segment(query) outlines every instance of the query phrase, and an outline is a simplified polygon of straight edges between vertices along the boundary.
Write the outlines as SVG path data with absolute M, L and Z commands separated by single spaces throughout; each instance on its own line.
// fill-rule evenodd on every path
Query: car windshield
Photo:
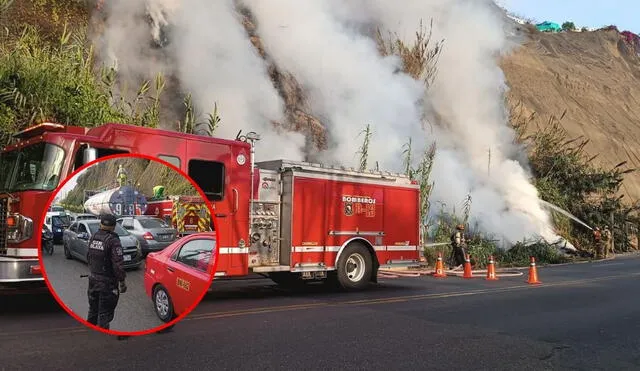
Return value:
M 2 180 L 0 180 L 0 191 L 9 192 L 32 190 L 38 190 L 51 191 L 55 189 L 59 183 L 64 157 L 64 153 L 63 149 L 53 144 L 41 142 L 22 148 L 0 154 L 0 174 L 2 174 Z
M 130 235 L 130 233 L 123 228 L 120 224 L 116 224 L 116 226 L 114 231 L 117 235 L 121 237 Z M 88 226 L 90 230 L 91 235 L 93 235 L 98 231 L 100 223 L 99 222 L 86 223 Z
M 66 215 L 63 215 L 59 216 L 53 216 L 52 219 L 52 225 L 58 227 L 66 227 L 70 225 L 71 223 L 70 217 Z
M 153 218 L 141 218 L 143 219 L 138 219 L 139 223 L 141 224 L 143 228 L 147 229 L 156 228 L 165 228 L 169 226 L 163 221 L 164 220 Z

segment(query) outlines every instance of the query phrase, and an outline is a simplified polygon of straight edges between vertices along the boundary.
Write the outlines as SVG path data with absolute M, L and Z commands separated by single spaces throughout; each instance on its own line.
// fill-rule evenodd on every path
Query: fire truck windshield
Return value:
M 65 154 L 63 149 L 53 144 L 41 142 L 16 150 L 0 153 L 0 191 L 11 192 L 32 190 L 53 191 L 57 186 L 60 180 L 60 175 Z

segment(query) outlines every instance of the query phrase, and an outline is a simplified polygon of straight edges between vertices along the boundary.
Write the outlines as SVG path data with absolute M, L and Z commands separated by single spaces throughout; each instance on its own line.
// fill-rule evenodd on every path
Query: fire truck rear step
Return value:
M 318 263 L 311 266 L 295 267 L 293 268 L 289 266 L 285 265 L 271 266 L 264 266 L 252 267 L 251 270 L 256 273 L 282 272 L 286 271 L 295 273 L 310 272 L 317 272 L 332 271 L 336 269 L 333 267 L 329 267 L 323 266 Z
M 280 265 L 276 266 L 262 266 L 252 267 L 251 270 L 256 273 L 264 273 L 275 272 L 290 271 L 290 267 L 286 265 Z
M 379 268 L 380 269 L 388 269 L 392 270 L 396 269 L 403 270 L 409 268 L 419 268 L 421 264 L 417 261 L 411 260 L 399 260 L 397 261 L 389 261 L 385 264 L 381 264 Z

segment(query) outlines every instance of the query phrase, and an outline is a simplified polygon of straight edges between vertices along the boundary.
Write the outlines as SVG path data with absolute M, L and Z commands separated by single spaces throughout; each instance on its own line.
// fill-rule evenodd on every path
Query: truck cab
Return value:
M 69 215 L 62 211 L 51 211 L 46 214 L 44 223 L 53 234 L 54 243 L 61 243 L 63 238 L 64 230 L 68 228 L 72 221 Z

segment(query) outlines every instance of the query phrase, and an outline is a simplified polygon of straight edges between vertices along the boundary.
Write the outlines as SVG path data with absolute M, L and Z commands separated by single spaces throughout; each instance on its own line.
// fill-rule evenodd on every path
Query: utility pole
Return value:
M 488 151 L 488 175 L 490 176 L 491 157 L 491 148 L 489 148 Z

